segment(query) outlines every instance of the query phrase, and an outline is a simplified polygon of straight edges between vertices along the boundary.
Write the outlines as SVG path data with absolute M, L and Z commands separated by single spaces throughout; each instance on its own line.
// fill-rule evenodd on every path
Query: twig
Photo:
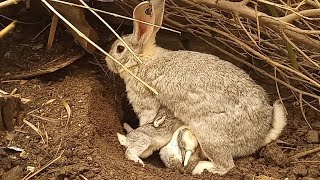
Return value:
M 244 31 L 250 39 L 255 45 L 259 50 L 261 48 L 259 46 L 250 34 L 244 26 L 239 17 L 240 16 L 236 16 L 238 21 L 238 22 Z
M 59 19 L 57 15 L 53 14 L 52 19 L 50 31 L 47 44 L 47 50 L 51 50 L 53 43 L 55 35 L 55 34 L 57 27 L 58 21 Z
M 299 103 L 302 114 L 304 118 L 304 119 L 311 130 L 313 130 L 312 126 L 310 124 L 305 115 L 305 112 L 303 108 L 302 94 L 299 94 Z
M 292 158 L 297 159 L 307 156 L 313 153 L 315 153 L 319 151 L 320 151 L 320 146 L 318 147 L 317 147 L 313 149 L 299 153 L 293 156 L 292 157 Z
M 56 156 L 56 158 L 52 160 L 48 163 L 35 172 L 29 176 L 23 179 L 24 180 L 28 180 L 32 178 L 33 177 L 38 174 L 52 164 L 61 158 L 63 153 L 64 153 L 64 151 L 63 149 L 57 158 Z
M 157 25 L 147 22 L 135 19 L 121 15 L 114 13 L 109 12 L 98 9 L 77 4 L 64 1 L 58 0 L 50 0 L 50 1 L 68 5 L 87 9 L 95 11 L 95 12 L 99 12 L 105 14 L 112 15 L 112 16 L 121 18 L 129 20 L 138 22 L 152 26 L 157 27 L 161 29 L 167 30 L 176 33 L 181 34 L 181 32 L 173 29 Z
M 308 56 L 297 46 L 290 40 L 286 34 L 282 31 L 282 33 L 286 41 L 298 51 L 304 58 L 314 65 L 319 68 L 320 71 L 320 65 L 315 62 Z
M 22 73 L 9 76 L 5 76 L 1 79 L 23 79 L 32 77 L 45 74 L 54 72 L 62 68 L 67 66 L 72 63 L 84 56 L 84 52 L 83 51 L 79 52 L 75 51 L 76 54 L 72 54 L 68 56 L 64 55 L 61 56 L 48 63 L 36 68 L 29 71 L 26 71 Z
M 15 88 L 11 91 L 10 95 L 12 95 L 17 94 L 15 93 L 19 90 L 16 88 Z
M 11 23 L 10 24 L 0 31 L 0 39 L 1 39 L 6 35 L 12 31 L 15 27 L 16 21 L 14 21 Z
M 16 4 L 22 0 L 6 0 L 2 2 L 0 2 L 0 8 L 1 8 L 11 5 Z
M 257 6 L 256 4 L 255 6 L 255 10 L 256 14 L 255 12 L 256 16 L 256 20 L 258 33 L 258 43 L 260 46 L 260 33 L 261 35 L 260 28 L 259 17 L 257 11 L 258 13 Z
M 10 94 L 0 89 L 0 93 L 6 95 Z
M 34 37 L 32 40 L 34 40 L 43 32 L 52 24 L 50 23 L 46 26 L 36 35 Z
M 233 36 L 229 36 L 231 35 L 227 33 L 215 28 L 209 27 L 211 26 L 198 25 L 196 26 L 201 27 L 209 29 L 214 32 L 218 33 L 230 39 L 231 39 L 249 52 L 267 62 L 273 66 L 286 70 L 304 79 L 305 79 L 311 83 L 315 86 L 319 88 L 320 88 L 320 84 L 315 81 L 302 73 L 296 70 L 286 66 L 280 63 L 273 61 L 273 60 L 257 51 L 256 51 L 248 45 L 237 38 Z M 178 25 L 181 26 L 182 28 L 184 27 L 182 24 L 176 23 L 177 27 Z
M 82 179 L 87 180 L 89 179 L 87 178 L 81 174 L 79 175 Z
M 91 40 L 87 37 L 80 31 L 67 20 L 51 6 L 46 0 L 42 0 L 43 3 L 54 13 L 61 19 L 71 28 L 81 37 L 83 38 L 99 50 L 104 54 L 109 58 L 110 59 L 120 66 L 137 80 L 149 89 L 155 94 L 158 95 L 158 92 L 153 88 L 141 79 L 138 77 L 127 68 L 121 63 L 110 55 L 104 50 Z

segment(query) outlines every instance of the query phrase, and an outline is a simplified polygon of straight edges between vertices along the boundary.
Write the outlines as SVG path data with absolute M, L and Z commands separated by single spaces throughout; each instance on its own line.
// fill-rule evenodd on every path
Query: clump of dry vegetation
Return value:
M 248 0 L 237 1 L 219 0 L 214 1 L 208 0 L 167 0 L 164 22 L 171 27 L 194 34 L 222 52 L 254 69 L 275 81 L 277 86 L 282 85 L 292 92 L 292 96 L 283 98 L 295 98 L 301 107 L 302 112 L 305 105 L 309 106 L 317 111 L 320 111 L 320 7 L 320 3 L 316 0 L 290 0 L 286 1 Z M 120 6 L 133 8 L 139 1 L 125 1 L 121 2 L 117 2 Z M 212 40 L 217 41 L 228 48 L 224 49 L 212 43 Z M 282 93 L 278 90 L 280 97 Z

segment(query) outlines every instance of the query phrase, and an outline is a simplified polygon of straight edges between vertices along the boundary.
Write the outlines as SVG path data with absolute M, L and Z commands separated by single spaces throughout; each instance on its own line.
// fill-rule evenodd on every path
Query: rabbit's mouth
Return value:
M 107 66 L 110 71 L 116 74 L 120 74 L 119 73 L 114 63 L 112 62 L 110 62 L 111 61 L 113 60 L 110 59 L 107 60 Z M 110 61 L 108 62 L 108 60 Z

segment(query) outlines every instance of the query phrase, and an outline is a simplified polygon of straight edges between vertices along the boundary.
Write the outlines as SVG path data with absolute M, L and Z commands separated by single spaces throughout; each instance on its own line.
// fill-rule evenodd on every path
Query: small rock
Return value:
M 308 173 L 308 171 L 305 165 L 301 164 L 297 164 L 293 167 L 293 171 L 292 171 L 295 175 L 299 176 L 303 176 L 302 177 L 307 175 Z
M 73 153 L 71 149 L 67 149 L 64 153 L 64 154 L 67 158 L 71 158 L 73 155 Z
M 68 149 L 72 149 L 77 147 L 77 146 L 76 142 L 72 141 L 70 141 L 69 143 L 68 141 L 67 147 Z
M 7 180 L 16 180 L 21 179 L 21 174 L 22 176 L 23 171 L 22 167 L 18 166 L 15 167 L 11 169 L 7 172 L 2 175 L 2 179 Z
M 93 158 L 89 156 L 88 155 L 87 160 L 92 161 L 93 159 Z
M 67 162 L 67 158 L 64 156 L 62 156 L 62 157 L 58 159 L 55 163 L 57 165 L 62 166 L 66 164 Z
M 27 166 L 27 171 L 32 172 L 32 174 L 35 170 L 35 167 L 31 166 Z
M 25 151 L 22 151 L 19 156 L 23 159 L 27 159 L 28 155 L 29 154 Z
M 9 156 L 8 155 L 5 151 L 5 150 L 1 148 L 0 151 L 0 156 L 1 158 Z
M 6 140 L 11 141 L 14 139 L 14 134 L 9 132 L 7 132 L 7 135 L 5 137 Z
M 47 161 L 44 157 L 41 161 L 40 159 L 40 162 L 39 162 L 41 166 L 44 166 L 46 164 L 47 164 L 48 159 Z
M 309 130 L 306 136 L 306 139 L 308 143 L 318 143 L 319 141 L 319 136 L 318 132 L 314 130 L 310 130 L 310 132 Z
M 9 52 L 11 51 L 7 52 L 4 54 L 4 58 L 10 59 L 11 57 L 11 52 Z
M 45 45 L 41 43 L 37 45 L 32 47 L 32 50 L 36 50 L 34 51 L 42 49 L 44 46 Z
M 284 166 L 289 162 L 289 158 L 284 154 L 279 146 L 274 142 L 275 143 L 271 143 L 266 146 L 263 152 L 263 156 L 266 162 L 273 164 L 275 164 L 279 166 Z

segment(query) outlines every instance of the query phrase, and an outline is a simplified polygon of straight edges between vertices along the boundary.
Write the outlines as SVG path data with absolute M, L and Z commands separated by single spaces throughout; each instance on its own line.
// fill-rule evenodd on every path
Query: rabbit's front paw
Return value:
M 159 111 L 155 110 L 151 109 L 153 110 L 143 110 L 143 111 L 139 113 L 140 125 L 141 126 L 145 124 L 151 123 L 155 121 L 154 120 L 158 112 Z
M 127 156 L 127 159 L 131 161 L 135 161 L 133 162 L 138 163 L 142 165 L 143 168 L 145 166 L 143 161 L 137 156 Z
M 128 160 L 134 161 L 136 163 L 140 163 L 144 168 L 145 166 L 144 162 L 138 157 L 138 156 L 130 154 L 128 154 L 126 155 Z

